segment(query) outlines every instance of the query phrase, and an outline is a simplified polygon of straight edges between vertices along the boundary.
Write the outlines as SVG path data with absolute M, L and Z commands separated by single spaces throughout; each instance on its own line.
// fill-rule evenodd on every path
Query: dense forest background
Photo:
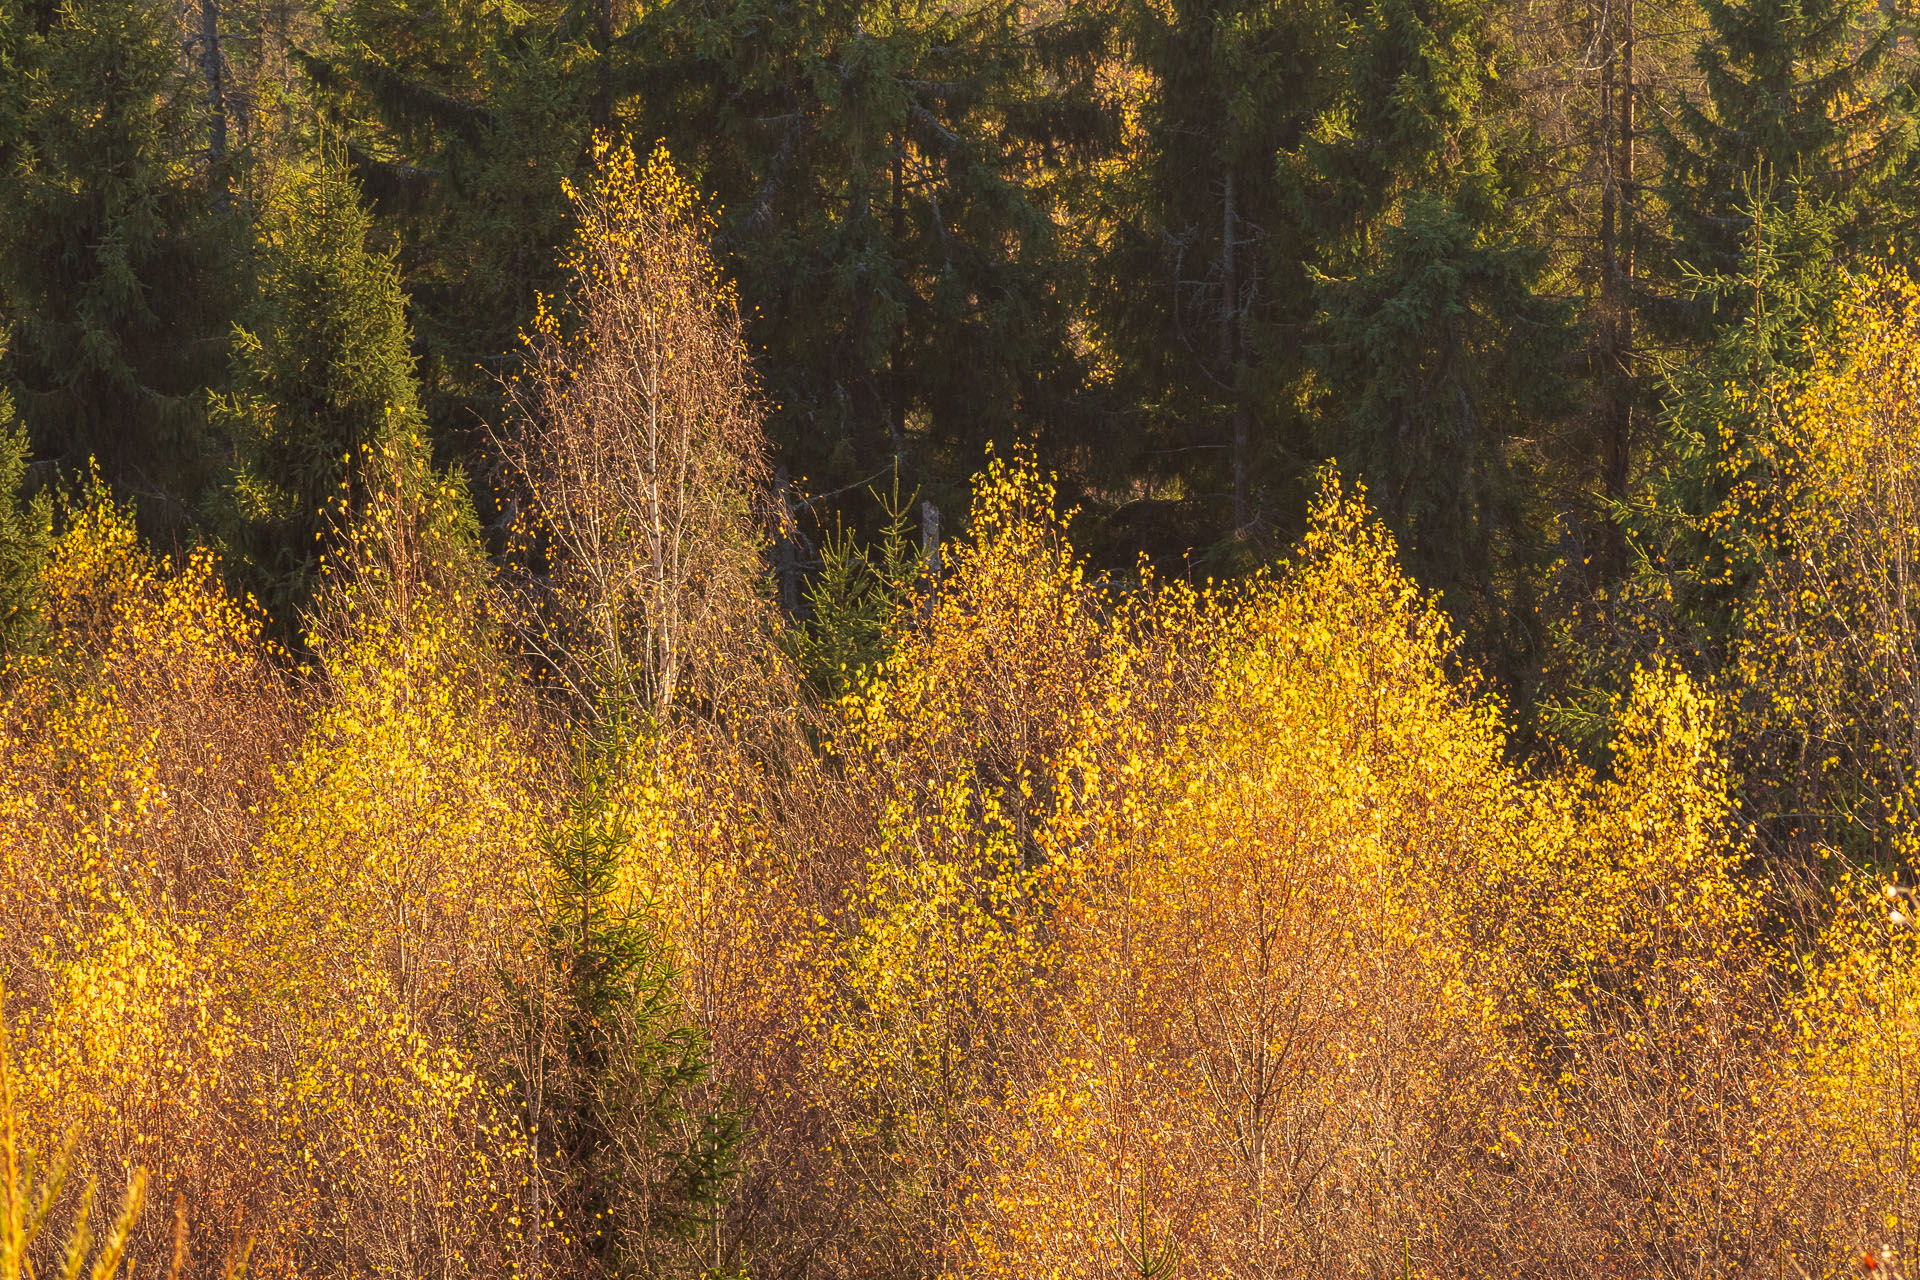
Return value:
M 1902 0 L 1298 0 L 1291 4 L 861 0 L 0 0 L 0 1275 L 381 1276 L 1038 1277 L 1906 1276 L 1920 1234 L 1920 966 L 1912 879 L 1920 782 L 1920 45 Z
M 209 0 L 205 5 L 15 3 L 5 15 L 0 150 L 8 174 L 0 282 L 10 336 L 5 375 L 30 442 L 31 478 L 84 476 L 92 459 L 162 543 L 210 539 L 241 554 L 250 587 L 283 618 L 298 604 L 317 512 L 388 405 L 415 417 L 437 464 L 458 473 L 497 545 L 512 503 L 489 441 L 512 422 L 506 385 L 571 225 L 561 183 L 584 178 L 596 130 L 670 153 L 716 216 L 712 250 L 742 303 L 780 497 L 793 512 L 777 554 L 783 602 L 796 617 L 836 530 L 870 541 L 887 520 L 878 494 L 930 502 L 954 526 L 987 443 L 1024 443 L 1082 513 L 1079 537 L 1099 569 L 1230 576 L 1272 559 L 1298 538 L 1324 461 L 1364 484 L 1421 582 L 1441 594 L 1477 661 L 1523 716 L 1584 695 L 1591 636 L 1714 653 L 1746 564 L 1714 586 L 1700 526 L 1733 481 L 1724 461 L 1758 446 L 1772 381 L 1805 366 L 1850 272 L 1871 275 L 1913 252 L 1915 52 L 1904 13 L 1853 0 L 1802 3 L 1153 5 L 472 5 L 422 1 L 315 5 Z M 1621 613 L 1621 589 L 1647 570 L 1690 588 L 1658 625 Z

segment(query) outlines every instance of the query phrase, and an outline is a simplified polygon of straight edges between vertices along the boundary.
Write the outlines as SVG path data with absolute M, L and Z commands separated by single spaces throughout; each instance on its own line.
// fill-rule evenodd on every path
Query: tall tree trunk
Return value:
M 904 436 L 907 401 L 906 352 L 906 327 L 903 319 L 895 334 L 889 354 L 889 409 L 896 442 L 896 466 Z M 891 169 L 892 189 L 891 226 L 892 252 L 896 261 L 904 263 L 907 259 L 904 247 L 905 222 L 903 155 L 905 140 L 896 140 Z
M 923 569 L 929 588 L 929 603 L 932 593 L 938 589 L 942 578 L 941 547 L 941 519 L 939 509 L 929 500 L 923 500 L 921 506 L 921 553 Z
M 1615 150 L 1613 146 L 1615 66 L 1613 0 L 1603 0 L 1595 21 L 1600 25 L 1597 43 L 1602 51 L 1600 98 L 1598 117 L 1598 148 L 1601 170 L 1600 242 L 1601 248 L 1601 286 L 1603 298 L 1610 299 L 1615 282 L 1614 270 L 1616 253 L 1615 218 L 1617 195 L 1615 180 Z M 1609 315 L 1608 336 L 1611 331 Z
M 775 496 L 778 507 L 778 523 L 775 535 L 777 560 L 776 569 L 780 606 L 784 617 L 789 620 L 797 618 L 800 598 L 800 570 L 796 544 L 797 521 L 792 497 L 790 471 L 783 462 L 776 469 L 774 484 Z
M 1236 239 L 1237 218 L 1235 176 L 1230 166 L 1225 172 L 1222 207 L 1221 282 L 1217 357 L 1220 379 L 1226 388 L 1231 405 L 1231 456 L 1234 534 L 1242 537 L 1251 525 L 1248 470 L 1249 424 L 1238 379 L 1239 334 L 1238 317 L 1240 285 Z
M 1616 267 L 1620 307 L 1617 352 L 1624 402 L 1618 420 L 1618 434 L 1614 473 L 1608 477 L 1610 490 L 1624 499 L 1629 484 L 1633 429 L 1633 312 L 1634 236 L 1633 213 L 1637 193 L 1635 185 L 1635 165 L 1634 0 L 1621 0 L 1623 23 L 1621 51 L 1622 83 L 1620 92 L 1619 233 Z
M 227 132 L 227 107 L 223 61 L 220 44 L 218 0 L 201 0 L 201 63 L 207 86 L 207 102 L 209 110 L 208 155 L 210 187 L 217 211 L 225 211 L 229 198 L 226 176 Z
M 613 29 L 613 0 L 596 0 L 595 15 L 597 54 L 597 81 L 592 107 L 593 124 L 598 131 L 607 129 L 611 122 L 612 72 L 611 64 Z
M 1630 208 L 1633 167 L 1633 0 L 1603 0 L 1601 43 L 1603 58 L 1599 120 L 1599 149 L 1602 169 L 1600 323 L 1596 337 L 1601 401 L 1599 452 L 1602 487 L 1607 500 L 1615 505 L 1626 498 L 1631 474 L 1634 396 L 1631 362 L 1632 325 Z M 1611 512 L 1605 524 L 1604 565 L 1615 574 L 1624 571 L 1626 552 L 1624 532 Z

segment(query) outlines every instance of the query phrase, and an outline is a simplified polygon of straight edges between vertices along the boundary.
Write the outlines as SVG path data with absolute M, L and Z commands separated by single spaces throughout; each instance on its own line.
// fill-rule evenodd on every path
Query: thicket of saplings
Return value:
M 269 1275 L 1138 1276 L 1820 1276 L 1907 1268 L 1920 1200 L 1920 982 L 1906 893 L 1888 865 L 1756 858 L 1726 753 L 1777 760 L 1792 741 L 1830 783 L 1911 796 L 1916 445 L 1920 303 L 1899 281 L 1855 290 L 1830 354 L 1781 404 L 1794 484 L 1763 494 L 1776 540 L 1718 687 L 1654 656 L 1611 709 L 1597 766 L 1547 752 L 1516 766 L 1498 705 L 1458 666 L 1448 622 L 1402 572 L 1363 495 L 1326 481 L 1307 537 L 1283 567 L 1226 585 L 1088 576 L 1044 477 L 1017 458 L 987 460 L 964 532 L 925 558 L 905 542 L 839 547 L 797 632 L 770 601 L 759 411 L 735 306 L 706 256 L 707 227 L 666 160 L 603 150 L 566 263 L 571 283 L 532 330 L 499 453 L 525 500 L 515 547 L 486 555 L 459 486 L 432 466 L 405 411 L 355 459 L 293 642 L 282 644 L 210 553 L 143 546 L 129 506 L 98 485 L 22 510 L 43 535 L 0 703 L 6 1045 L 0 1055 L 0 1275 Z

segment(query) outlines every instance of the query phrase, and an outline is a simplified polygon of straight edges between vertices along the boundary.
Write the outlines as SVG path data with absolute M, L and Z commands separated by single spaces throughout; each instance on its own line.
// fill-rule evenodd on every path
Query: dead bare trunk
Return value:
M 1218 372 L 1231 404 L 1231 456 L 1234 534 L 1243 537 L 1251 525 L 1248 467 L 1249 422 L 1238 379 L 1240 283 L 1236 243 L 1237 227 L 1235 176 L 1230 166 L 1225 173 L 1222 208 L 1221 295 L 1218 327 Z

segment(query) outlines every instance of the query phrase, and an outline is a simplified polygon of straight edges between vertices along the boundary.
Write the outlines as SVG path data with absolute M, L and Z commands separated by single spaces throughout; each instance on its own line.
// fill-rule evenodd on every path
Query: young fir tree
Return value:
M 1528 441 L 1567 404 L 1565 365 L 1577 337 L 1569 310 L 1543 289 L 1544 256 L 1528 238 L 1522 169 L 1513 162 L 1526 140 L 1506 135 L 1503 71 L 1510 80 L 1515 55 L 1484 8 L 1462 0 L 1384 0 L 1352 9 L 1344 21 L 1337 89 L 1304 143 L 1284 160 L 1315 247 L 1311 269 L 1320 307 L 1312 346 L 1321 412 L 1320 450 L 1369 483 L 1371 498 L 1400 536 L 1407 559 L 1463 620 L 1482 655 L 1514 675 L 1527 660 L 1531 577 L 1540 548 Z
M 915 548 L 908 536 L 907 514 L 913 499 L 901 502 L 897 482 L 890 499 L 874 494 L 885 516 L 878 538 L 863 543 L 851 529 L 841 525 L 821 539 L 819 566 L 805 592 L 806 615 L 786 637 L 801 672 L 816 692 L 835 699 L 857 688 L 864 673 L 886 658 L 902 612 L 911 607 L 928 568 L 924 548 Z
M 738 1166 L 742 1131 L 739 1113 L 713 1102 L 705 1038 L 689 1018 L 676 992 L 676 975 L 622 872 L 634 834 L 612 794 L 619 773 L 632 765 L 629 727 L 612 715 L 579 754 L 575 789 L 565 819 L 546 840 L 550 956 L 566 988 L 559 1014 L 559 1059 L 547 1078 L 557 1090 L 549 1123 L 563 1162 L 568 1219 L 592 1229 L 584 1243 L 611 1275 L 714 1274 L 701 1260 L 701 1237 L 714 1225 Z
M 1837 218 L 1833 206 L 1802 199 L 1782 206 L 1756 193 L 1741 213 L 1749 238 L 1732 271 L 1694 279 L 1697 296 L 1725 305 L 1726 318 L 1698 358 L 1673 364 L 1664 373 L 1663 460 L 1649 478 L 1648 500 L 1633 512 L 1628 524 L 1662 599 L 1672 602 L 1665 619 L 1665 640 L 1710 669 L 1728 658 L 1738 620 L 1764 562 L 1779 552 L 1783 511 L 1778 507 L 1781 411 L 1825 326 L 1829 302 L 1845 282 L 1836 265 Z
M 153 0 L 0 0 L 0 217 L 0 306 L 14 328 L 9 373 L 39 451 L 81 468 L 94 455 L 108 478 L 143 496 L 143 518 L 171 523 L 184 516 L 213 470 L 202 423 L 203 388 L 218 377 L 222 335 L 231 318 L 230 221 L 214 215 L 206 183 L 199 83 L 183 69 L 174 5 Z
M 418 481 L 425 482 L 424 427 L 419 410 L 404 302 L 393 259 L 368 245 L 370 221 L 352 181 L 336 158 L 324 156 L 313 172 L 287 175 L 266 216 L 258 253 L 258 294 L 243 323 L 235 328 L 229 391 L 213 398 L 212 419 L 230 443 L 234 463 L 227 484 L 210 504 L 213 524 L 238 554 L 253 590 L 286 623 L 308 598 L 328 539 L 362 503 L 370 462 L 386 464 L 406 455 Z

